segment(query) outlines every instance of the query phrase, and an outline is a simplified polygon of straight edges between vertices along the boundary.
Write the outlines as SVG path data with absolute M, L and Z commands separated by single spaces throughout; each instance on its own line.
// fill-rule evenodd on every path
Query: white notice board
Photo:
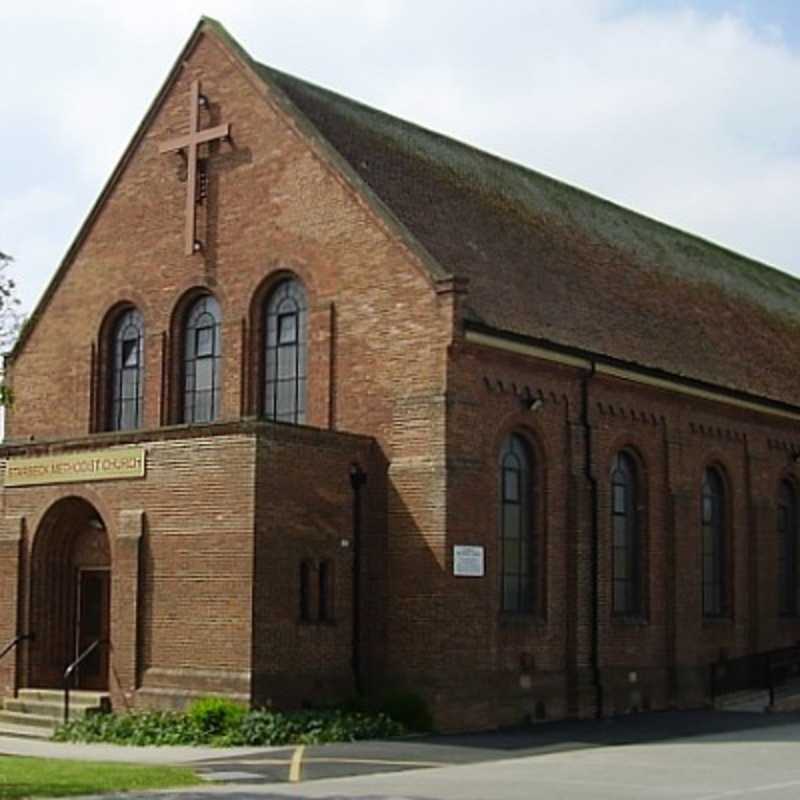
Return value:
M 485 573 L 484 552 L 484 548 L 480 546 L 455 545 L 453 549 L 453 573 L 455 576 L 468 577 L 483 577 Z

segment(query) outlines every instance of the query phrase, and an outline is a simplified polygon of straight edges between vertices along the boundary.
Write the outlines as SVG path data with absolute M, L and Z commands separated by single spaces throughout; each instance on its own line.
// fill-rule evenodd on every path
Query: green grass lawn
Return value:
M 134 790 L 164 789 L 198 784 L 201 780 L 188 768 L 88 762 L 32 758 L 9 757 L 0 755 L 0 798 L 54 797 Z

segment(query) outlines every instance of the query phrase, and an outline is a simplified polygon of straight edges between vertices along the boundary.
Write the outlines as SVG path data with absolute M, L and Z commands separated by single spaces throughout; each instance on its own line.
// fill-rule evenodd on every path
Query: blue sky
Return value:
M 201 13 L 216 17 L 260 60 L 567 181 L 799 275 L 800 185 L 800 3 L 777 0 L 673 2 L 669 0 L 505 0 L 501 2 L 466 0 L 144 0 L 129 4 L 95 0 L 29 0 L 0 4 L 0 28 L 4 33 L 0 96 L 3 190 L 0 200 L 0 250 L 12 253 L 25 307 L 30 309 L 59 263 Z
M 710 16 L 730 13 L 740 17 L 753 27 L 772 28 L 778 30 L 788 43 L 795 47 L 800 46 L 800 4 L 795 0 L 740 0 L 736 3 L 729 0 L 702 0 L 702 2 L 682 2 L 678 0 L 627 0 L 623 5 L 626 12 L 645 10 L 650 11 L 671 11 L 689 8 Z

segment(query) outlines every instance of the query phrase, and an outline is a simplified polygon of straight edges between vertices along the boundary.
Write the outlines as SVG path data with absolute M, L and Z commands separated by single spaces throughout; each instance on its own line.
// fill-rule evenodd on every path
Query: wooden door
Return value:
M 106 569 L 83 568 L 78 571 L 76 635 L 76 646 L 75 659 L 96 641 L 107 642 L 109 638 L 110 596 L 110 571 Z M 78 667 L 76 684 L 79 688 L 91 690 L 106 690 L 108 686 L 108 645 L 100 645 Z

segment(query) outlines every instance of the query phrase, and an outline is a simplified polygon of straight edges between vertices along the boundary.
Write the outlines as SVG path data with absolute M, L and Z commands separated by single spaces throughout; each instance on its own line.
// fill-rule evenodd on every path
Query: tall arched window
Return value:
M 113 329 L 111 344 L 111 360 L 110 411 L 108 423 L 111 430 L 130 430 L 140 427 L 142 415 L 143 377 L 143 319 L 138 309 L 130 308 L 121 314 Z
M 613 593 L 613 610 L 615 614 L 628 615 L 638 615 L 642 613 L 642 577 L 641 573 L 642 549 L 640 523 L 638 507 L 638 485 L 635 462 L 629 454 L 623 451 L 615 457 L 611 474 L 612 547 Z
M 304 288 L 296 279 L 288 279 L 279 283 L 267 298 L 265 309 L 264 415 L 269 419 L 297 424 L 305 422 L 307 367 L 307 306 Z
M 184 422 L 208 422 L 217 419 L 220 409 L 221 369 L 221 314 L 219 304 L 213 296 L 207 295 L 197 300 L 191 307 L 187 315 L 184 333 Z
M 702 523 L 702 566 L 703 612 L 705 616 L 721 616 L 728 612 L 726 570 L 726 535 L 725 490 L 722 478 L 717 469 L 709 468 L 705 470 L 702 489 L 701 519 Z
M 505 442 L 501 452 L 500 463 L 501 571 L 501 607 L 503 611 L 518 612 L 531 612 L 535 603 L 534 574 L 533 508 L 532 466 L 529 446 L 519 434 L 512 434 Z
M 796 616 L 798 612 L 798 507 L 797 496 L 794 486 L 788 481 L 781 481 L 778 498 L 777 519 L 779 569 L 778 573 L 779 585 L 779 610 L 782 615 Z

